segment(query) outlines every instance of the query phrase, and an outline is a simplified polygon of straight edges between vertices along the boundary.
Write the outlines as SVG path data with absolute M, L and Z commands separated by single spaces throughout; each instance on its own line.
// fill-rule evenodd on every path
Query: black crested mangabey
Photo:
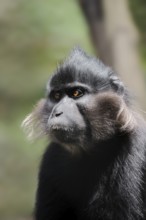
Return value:
M 33 112 L 24 120 L 23 125 L 27 130 L 29 137 L 37 138 L 45 135 L 50 137 L 52 141 L 47 148 L 42 159 L 39 175 L 39 180 L 36 198 L 35 211 L 35 219 L 38 220 L 121 220 L 142 220 L 146 219 L 146 195 L 145 191 L 146 183 L 145 175 L 146 149 L 146 125 L 143 119 L 133 110 L 130 99 L 129 93 L 117 75 L 97 59 L 87 55 L 79 48 L 73 50 L 69 57 L 56 70 L 47 85 L 47 94 L 45 98 L 39 101 Z

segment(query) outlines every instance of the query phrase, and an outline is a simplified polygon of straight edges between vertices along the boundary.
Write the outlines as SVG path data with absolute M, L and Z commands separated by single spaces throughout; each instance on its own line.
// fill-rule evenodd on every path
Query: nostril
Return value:
M 60 113 L 55 113 L 55 117 L 58 117 L 64 113 L 62 112 L 58 112 Z

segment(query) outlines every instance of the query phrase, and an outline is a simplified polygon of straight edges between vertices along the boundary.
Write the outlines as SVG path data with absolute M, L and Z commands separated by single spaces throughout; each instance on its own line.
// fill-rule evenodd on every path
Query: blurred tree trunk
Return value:
M 89 26 L 91 37 L 92 40 L 97 54 L 98 54 L 98 56 L 105 64 L 109 65 L 113 64 L 111 62 L 110 50 L 109 46 L 106 32 L 105 27 L 105 17 L 103 9 L 102 0 L 79 0 L 80 5 L 83 12 L 85 16 L 87 22 Z
M 91 36 L 96 52 L 101 60 L 106 64 L 112 67 L 121 77 L 131 89 L 134 93 L 134 94 L 140 102 L 143 109 L 146 109 L 146 87 L 144 81 L 144 76 L 141 69 L 140 64 L 139 56 L 137 48 L 139 37 L 138 33 L 134 24 L 131 17 L 130 11 L 128 7 L 128 1 L 126 0 L 78 0 L 80 4 L 82 10 L 88 23 Z

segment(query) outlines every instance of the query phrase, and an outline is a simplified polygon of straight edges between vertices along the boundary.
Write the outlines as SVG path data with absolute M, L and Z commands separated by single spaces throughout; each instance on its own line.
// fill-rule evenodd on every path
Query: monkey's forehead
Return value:
M 59 86 L 60 84 L 64 84 L 71 83 L 75 81 L 87 84 L 92 86 L 93 87 L 102 86 L 109 83 L 109 78 L 111 71 L 111 69 L 107 67 L 99 60 L 93 57 L 91 57 L 87 55 L 81 50 L 77 49 L 73 50 L 69 57 L 59 66 L 51 78 L 49 82 L 50 86 Z
M 76 68 L 70 66 L 65 68 L 60 68 L 57 73 L 54 74 L 50 80 L 49 84 L 53 87 L 57 87 L 61 85 L 68 84 L 70 84 L 74 82 L 77 82 L 89 85 L 93 87 L 101 86 L 105 84 L 108 84 L 109 82 L 108 78 L 101 77 L 93 73 L 89 70 L 80 70 Z

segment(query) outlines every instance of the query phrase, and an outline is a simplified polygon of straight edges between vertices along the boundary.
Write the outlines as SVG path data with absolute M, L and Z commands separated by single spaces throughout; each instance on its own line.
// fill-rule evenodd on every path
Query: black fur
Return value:
M 38 220 L 135 220 L 142 220 L 146 219 L 145 176 L 145 167 L 146 127 L 144 120 L 132 110 L 130 98 L 126 88 L 116 74 L 112 72 L 109 68 L 104 66 L 100 61 L 88 56 L 79 49 L 75 49 L 60 67 L 56 71 L 48 83 L 47 88 L 47 97 L 42 106 L 32 115 L 32 119 L 36 116 L 45 134 L 51 136 L 52 142 L 48 147 L 43 157 L 40 169 L 35 211 L 35 219 Z M 77 98 L 67 97 L 68 89 L 73 87 L 82 88 L 84 92 L 82 97 Z M 61 98 L 57 102 L 51 97 L 52 91 L 61 91 Z

